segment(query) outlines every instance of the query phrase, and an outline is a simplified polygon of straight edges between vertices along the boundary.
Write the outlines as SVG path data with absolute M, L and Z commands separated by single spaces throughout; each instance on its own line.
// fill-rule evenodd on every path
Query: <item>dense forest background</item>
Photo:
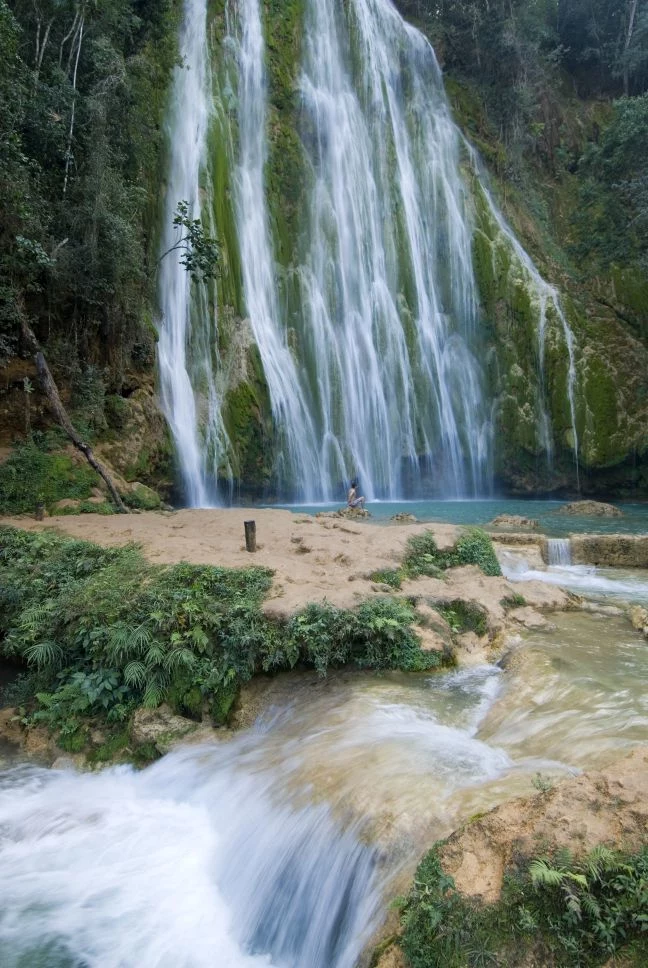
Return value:
M 614 263 L 648 272 L 648 168 L 648 2 L 644 0 L 399 0 L 398 7 L 425 31 L 433 43 L 449 81 L 449 90 L 460 120 L 482 151 L 493 172 L 512 187 L 522 187 L 534 214 L 547 221 L 539 177 L 556 202 L 555 183 L 567 178 L 570 183 L 569 198 L 551 227 L 558 241 L 566 244 L 566 254 L 590 276 L 611 269 Z
M 13 393 L 13 404 L 2 407 L 1 447 L 47 424 L 46 408 L 29 407 L 34 379 L 20 331 L 26 321 L 43 346 L 76 423 L 92 440 L 126 433 L 122 401 L 147 382 L 152 388 L 155 365 L 155 280 L 160 197 L 164 186 L 164 114 L 171 73 L 177 61 L 177 32 L 182 10 L 181 0 L 0 0 L 0 405 Z M 547 277 L 597 300 L 641 342 L 648 335 L 648 0 L 397 0 L 398 8 L 430 37 L 442 65 L 456 117 L 485 160 L 507 214 Z M 130 477 L 156 484 L 172 475 L 161 458 L 171 452 L 160 443 L 156 458 L 142 446 L 131 462 Z

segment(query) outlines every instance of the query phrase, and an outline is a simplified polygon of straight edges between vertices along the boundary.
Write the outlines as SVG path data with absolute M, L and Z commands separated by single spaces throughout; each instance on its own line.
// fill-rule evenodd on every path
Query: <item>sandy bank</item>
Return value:
M 1 523 L 31 530 L 45 529 L 108 546 L 136 542 L 151 562 L 167 565 L 183 561 L 229 567 L 263 566 L 274 570 L 275 578 L 265 611 L 280 617 L 294 613 L 308 603 L 327 601 L 336 606 L 349 608 L 376 595 L 394 594 L 390 588 L 371 581 L 372 572 L 399 565 L 409 536 L 431 530 L 440 549 L 451 547 L 457 540 L 461 529 L 449 524 L 376 524 L 368 521 L 306 515 L 285 510 L 216 509 L 106 516 L 90 514 L 46 519 L 40 523 L 25 517 L 1 519 Z M 487 578 L 476 568 L 450 569 L 445 580 L 425 579 L 405 582 L 403 593 L 433 602 L 458 598 L 479 602 L 488 611 L 491 636 L 498 631 L 505 616 L 500 601 L 520 590 L 503 578 Z M 534 582 L 525 583 L 524 595 L 528 604 L 543 611 L 570 607 L 570 597 L 559 589 Z M 245 550 L 244 521 L 252 517 L 257 523 L 258 552 L 252 555 Z

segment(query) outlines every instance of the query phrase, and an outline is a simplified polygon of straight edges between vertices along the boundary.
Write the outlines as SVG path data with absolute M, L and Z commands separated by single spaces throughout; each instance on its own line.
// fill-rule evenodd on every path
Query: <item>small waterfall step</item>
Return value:
M 572 563 L 570 538 L 555 538 L 553 539 L 547 539 L 547 562 L 549 566 L 570 566 Z

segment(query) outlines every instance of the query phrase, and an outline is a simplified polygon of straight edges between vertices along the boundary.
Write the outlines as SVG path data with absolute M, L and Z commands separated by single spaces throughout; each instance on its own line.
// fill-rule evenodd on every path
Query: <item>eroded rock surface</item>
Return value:
M 518 515 L 506 514 L 500 514 L 491 521 L 489 525 L 496 527 L 512 527 L 536 529 L 539 525 L 537 520 Z
M 611 517 L 623 517 L 623 511 L 614 505 L 607 503 L 589 500 L 583 500 L 569 503 L 559 508 L 557 513 L 569 515 L 584 516 Z
M 643 746 L 607 769 L 564 780 L 548 791 L 529 798 L 516 799 L 500 806 L 454 833 L 442 847 L 441 856 L 444 869 L 454 877 L 458 891 L 491 903 L 500 896 L 504 871 L 516 857 L 532 857 L 546 850 L 546 844 L 568 848 L 576 854 L 587 852 L 600 843 L 636 851 L 644 842 L 648 825 L 648 748 Z

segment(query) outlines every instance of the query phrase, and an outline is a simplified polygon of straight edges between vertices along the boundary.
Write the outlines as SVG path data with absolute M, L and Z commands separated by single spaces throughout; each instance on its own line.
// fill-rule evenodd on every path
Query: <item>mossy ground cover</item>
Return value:
M 456 891 L 453 879 L 443 871 L 438 844 L 425 856 L 416 873 L 413 886 L 403 908 L 403 935 L 401 941 L 409 968 L 479 968 L 486 966 L 509 968 L 533 963 L 553 968 L 595 968 L 621 956 L 619 964 L 638 967 L 648 965 L 648 845 L 636 854 L 625 854 L 600 847 L 578 860 L 564 850 L 531 861 L 522 859 L 507 871 L 500 901 L 487 906 Z
M 159 566 L 149 564 L 136 546 L 108 549 L 45 532 L 30 533 L 4 527 L 0 531 L 0 656 L 22 664 L 26 672 L 6 701 L 20 704 L 27 724 L 44 724 L 56 733 L 58 743 L 74 753 L 85 747 L 90 729 L 98 723 L 109 730 L 108 743 L 122 732 L 138 705 L 153 707 L 167 701 L 175 712 L 198 719 L 207 712 L 217 724 L 226 721 L 241 684 L 259 672 L 286 670 L 299 665 L 325 673 L 331 667 L 349 665 L 364 669 L 401 669 L 420 672 L 440 664 L 439 655 L 423 652 L 413 628 L 416 614 L 409 603 L 386 598 L 372 600 L 351 611 L 313 604 L 284 623 L 267 619 L 260 608 L 272 582 L 272 572 L 262 568 L 232 569 L 186 564 Z
M 49 435 L 36 435 L 14 448 L 11 454 L 0 466 L 0 514 L 33 513 L 37 504 L 42 503 L 48 511 L 55 503 L 65 498 L 83 501 L 91 496 L 93 488 L 99 484 L 99 476 L 87 465 L 78 464 L 67 454 L 60 451 L 60 440 Z

